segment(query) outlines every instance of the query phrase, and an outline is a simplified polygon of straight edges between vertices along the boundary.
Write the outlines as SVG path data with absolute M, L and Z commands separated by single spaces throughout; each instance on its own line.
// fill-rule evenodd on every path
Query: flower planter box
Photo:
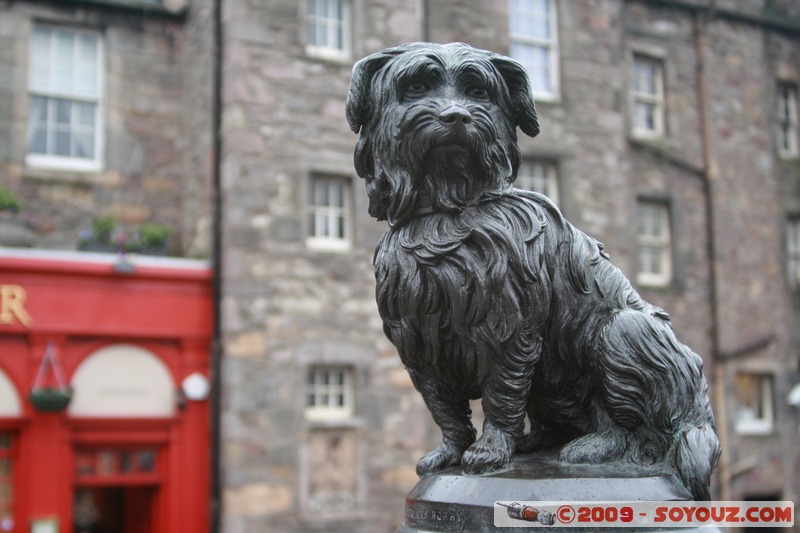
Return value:
M 119 251 L 119 247 L 112 243 L 104 243 L 92 241 L 85 241 L 80 243 L 79 244 L 79 250 L 83 251 L 96 252 L 115 253 Z

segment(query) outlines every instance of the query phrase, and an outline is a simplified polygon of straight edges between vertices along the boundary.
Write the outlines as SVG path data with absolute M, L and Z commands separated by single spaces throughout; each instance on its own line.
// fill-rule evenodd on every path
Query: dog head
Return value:
M 505 190 L 515 178 L 519 162 L 516 128 L 533 137 L 539 133 L 539 124 L 525 68 L 512 59 L 459 43 L 447 44 L 413 43 L 385 50 L 362 59 L 354 67 L 346 106 L 347 118 L 352 130 L 360 135 L 355 152 L 355 168 L 365 181 L 370 202 L 369 212 L 375 218 L 399 225 L 421 212 L 460 212 L 466 207 Z

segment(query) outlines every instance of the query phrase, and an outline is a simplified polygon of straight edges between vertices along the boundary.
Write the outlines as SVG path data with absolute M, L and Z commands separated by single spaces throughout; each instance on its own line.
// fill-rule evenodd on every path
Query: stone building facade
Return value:
M 171 0 L 164 2 L 122 2 L 98 0 L 58 2 L 0 1 L 0 184 L 18 200 L 20 207 L 15 217 L 7 215 L 0 236 L 0 244 L 51 249 L 75 249 L 90 237 L 96 218 L 113 217 L 112 240 L 131 244 L 144 224 L 156 223 L 170 228 L 169 254 L 202 257 L 210 254 L 211 126 L 212 69 L 211 3 Z
M 114 0 L 38 1 L 0 1 L 0 360 L 0 531 L 107 531 L 196 533 L 210 530 L 211 408 L 207 390 L 212 332 L 212 271 L 209 266 L 212 174 L 213 10 L 210 2 Z M 182 257 L 150 257 L 155 253 Z
M 222 415 L 223 527 L 224 531 L 389 531 L 401 521 L 402 495 L 415 483 L 414 462 L 440 437 L 381 330 L 373 302 L 372 249 L 384 227 L 367 217 L 364 187 L 351 168 L 354 137 L 341 117 L 353 61 L 382 48 L 414 40 L 459 41 L 531 61 L 542 131 L 536 139 L 521 139 L 527 182 L 551 190 L 569 220 L 605 243 L 614 260 L 638 286 L 646 299 L 669 310 L 680 338 L 703 356 L 726 452 L 714 486 L 716 497 L 792 499 L 798 492 L 795 415 L 785 398 L 798 380 L 798 356 L 792 225 L 797 209 L 797 151 L 779 147 L 797 127 L 796 111 L 779 112 L 796 99 L 800 70 L 800 16 L 791 2 L 690 1 L 496 2 L 383 1 L 295 2 L 236 0 L 223 3 L 223 105 L 222 130 L 224 403 Z
M 798 87 L 800 83 L 800 11 L 791 0 L 500 0 L 182 0 L 0 0 L 0 187 L 16 196 L 23 207 L 0 219 L 0 245 L 74 249 L 99 215 L 114 216 L 117 238 L 153 221 L 172 227 L 170 254 L 203 257 L 211 255 L 213 203 L 220 204 L 219 346 L 221 357 L 218 456 L 210 468 L 220 475 L 210 507 L 220 510 L 218 530 L 226 532 L 390 532 L 402 521 L 404 496 L 416 481 L 415 462 L 441 438 L 382 329 L 374 301 L 372 252 L 385 226 L 369 218 L 363 185 L 352 170 L 355 139 L 343 116 L 352 63 L 370 53 L 408 41 L 465 42 L 527 61 L 533 78 L 542 132 L 536 139 L 520 138 L 524 161 L 518 184 L 548 193 L 577 227 L 604 242 L 613 259 L 650 301 L 670 311 L 678 336 L 703 356 L 725 454 L 713 486 L 715 497 L 795 500 L 800 492 L 800 456 L 794 448 L 798 411 L 785 400 L 799 380 L 800 162 L 798 155 Z M 99 102 L 101 121 L 90 149 L 76 114 L 69 145 L 89 166 L 58 169 L 57 140 L 32 140 L 31 114 L 50 88 L 30 81 L 34 34 L 51 39 L 58 27 L 100 38 L 102 91 L 77 94 L 79 102 Z M 213 96 L 219 88 L 219 130 L 215 130 Z M 212 68 L 215 50 L 222 50 L 218 78 Z

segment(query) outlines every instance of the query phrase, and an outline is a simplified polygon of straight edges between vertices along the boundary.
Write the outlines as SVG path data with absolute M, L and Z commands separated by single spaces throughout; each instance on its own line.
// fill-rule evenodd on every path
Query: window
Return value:
M 668 204 L 660 202 L 640 200 L 637 205 L 637 274 L 636 279 L 639 284 L 653 286 L 666 286 L 670 283 L 672 278 L 671 271 L 672 267 L 671 254 L 670 220 Z
M 76 450 L 75 473 L 79 483 L 85 483 L 102 479 L 113 478 L 119 484 L 124 484 L 149 481 L 158 482 L 159 476 L 156 462 L 157 454 L 154 447 L 140 447 L 138 448 L 124 448 L 80 449 Z
M 787 274 L 789 286 L 793 288 L 800 288 L 800 218 L 793 218 L 788 221 L 787 226 Z
M 307 245 L 312 248 L 331 250 L 345 250 L 349 248 L 350 238 L 351 183 L 349 178 L 345 178 L 325 176 L 312 176 L 309 191 L 308 220 L 308 230 Z
M 353 370 L 349 367 L 343 366 L 315 366 L 308 369 L 306 387 L 306 417 L 313 420 L 340 420 L 352 417 L 354 408 Z
M 797 157 L 800 153 L 798 146 L 798 114 L 797 85 L 786 83 L 780 83 L 778 89 L 778 152 L 781 157 Z
M 664 87 L 663 63 L 659 60 L 636 55 L 633 60 L 632 81 L 633 115 L 633 135 L 648 137 L 658 137 L 664 135 Z
M 556 2 L 552 0 L 510 0 L 509 11 L 510 42 L 509 55 L 521 63 L 526 67 L 531 81 L 533 96 L 542 99 L 557 99 L 559 94 L 558 50 Z
M 102 39 L 97 33 L 87 31 L 45 26 L 35 26 L 31 37 L 28 85 L 30 98 L 27 165 L 83 171 L 95 171 L 100 169 L 102 138 L 100 123 L 102 103 Z
M 558 183 L 557 172 L 555 164 L 549 162 L 539 161 L 523 161 L 520 166 L 517 178 L 517 186 L 520 188 L 540 193 L 546 196 L 555 203 L 558 204 Z
M 349 19 L 348 6 L 345 0 L 307 0 L 307 54 L 332 59 L 347 59 L 349 54 Z
M 736 402 L 736 432 L 743 434 L 763 434 L 770 433 L 773 428 L 773 397 L 772 376 L 768 374 L 744 372 L 737 374 L 735 386 Z

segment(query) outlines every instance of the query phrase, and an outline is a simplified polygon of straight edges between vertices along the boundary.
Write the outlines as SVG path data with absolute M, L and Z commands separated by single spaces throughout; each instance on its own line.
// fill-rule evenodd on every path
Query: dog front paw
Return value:
M 463 470 L 468 474 L 481 474 L 495 471 L 503 468 L 509 464 L 513 457 L 515 446 L 513 439 L 506 433 L 492 427 L 484 427 L 484 431 L 480 439 L 464 452 L 462 459 Z
M 444 441 L 434 450 L 423 457 L 418 461 L 416 469 L 418 476 L 422 477 L 436 472 L 448 467 L 460 464 L 463 449 L 459 449 L 451 443 Z

